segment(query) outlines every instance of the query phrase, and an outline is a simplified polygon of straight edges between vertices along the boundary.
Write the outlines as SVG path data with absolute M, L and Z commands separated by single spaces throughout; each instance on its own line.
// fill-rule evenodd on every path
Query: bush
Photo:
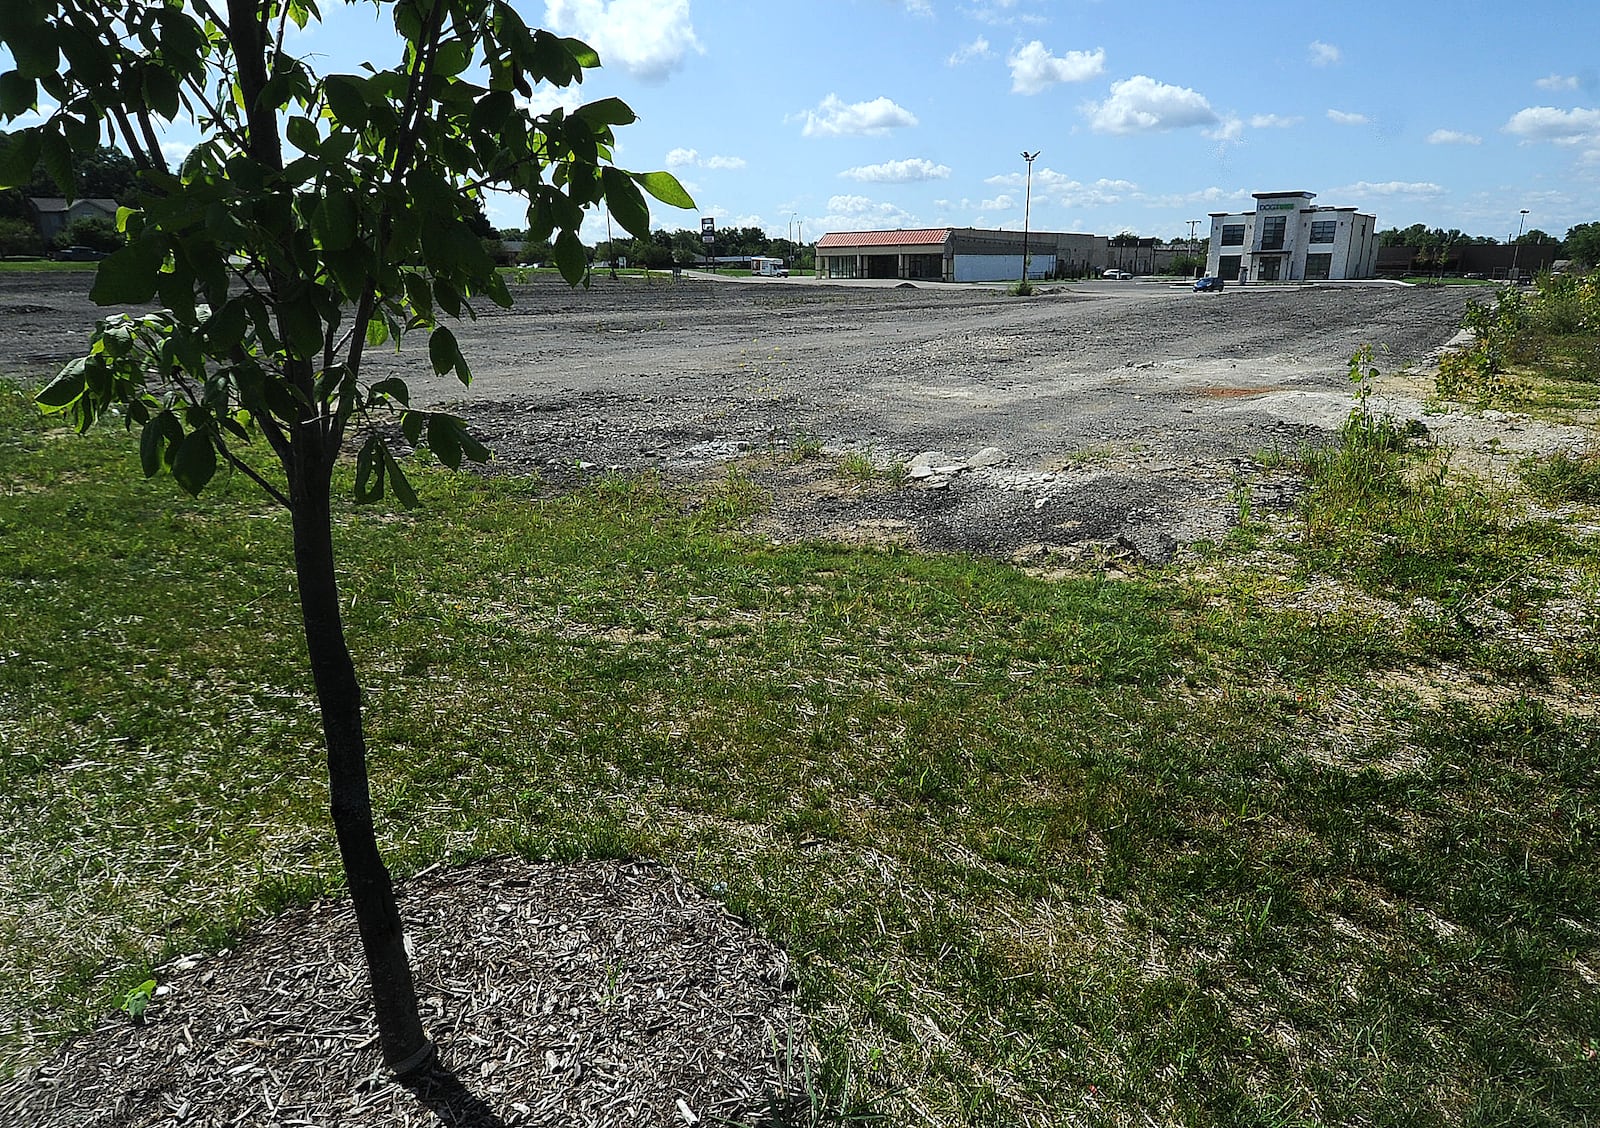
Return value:
M 1535 328 L 1542 332 L 1554 335 L 1569 335 L 1600 332 L 1600 276 L 1549 275 L 1540 276 L 1535 297 L 1531 304 L 1531 320 Z
M 52 241 L 56 248 L 80 246 L 109 253 L 123 247 L 126 241 L 112 220 L 101 217 L 84 217 L 71 221 Z
M 0 256 L 19 256 L 42 255 L 46 248 L 43 240 L 31 223 L 21 219 L 0 218 Z

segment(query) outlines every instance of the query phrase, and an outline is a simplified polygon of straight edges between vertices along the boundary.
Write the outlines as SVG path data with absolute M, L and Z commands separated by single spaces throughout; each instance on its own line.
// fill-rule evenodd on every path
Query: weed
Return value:
M 1591 449 L 1575 455 L 1561 450 L 1547 457 L 1525 459 L 1518 466 L 1518 474 L 1536 496 L 1547 502 L 1600 502 L 1600 450 Z
M 157 985 L 155 979 L 148 979 L 127 990 L 120 1004 L 120 1009 L 136 1024 L 143 1024 L 146 1012 L 155 992 Z
M 1011 296 L 1024 297 L 1028 297 L 1033 295 L 1035 291 L 1035 287 L 1031 281 L 1024 279 L 1012 284 L 1007 291 Z
M 800 462 L 817 460 L 823 457 L 824 451 L 822 440 L 814 436 L 803 436 L 794 440 L 790 448 L 790 453 L 794 460 Z
M 870 481 L 877 475 L 878 470 L 870 455 L 860 451 L 848 451 L 839 459 L 838 468 L 843 475 L 861 481 Z

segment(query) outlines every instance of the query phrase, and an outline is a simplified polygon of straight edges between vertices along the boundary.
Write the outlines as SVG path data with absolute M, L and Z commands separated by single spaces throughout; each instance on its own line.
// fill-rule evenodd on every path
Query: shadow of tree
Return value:
M 436 1058 L 431 1066 L 415 1077 L 400 1083 L 428 1108 L 444 1128 L 507 1128 L 498 1113 L 482 1098 L 470 1091 L 442 1059 Z

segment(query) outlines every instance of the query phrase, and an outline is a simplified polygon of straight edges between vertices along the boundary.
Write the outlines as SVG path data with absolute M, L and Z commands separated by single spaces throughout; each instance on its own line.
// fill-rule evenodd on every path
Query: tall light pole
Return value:
M 1022 267 L 1022 284 L 1026 287 L 1028 272 L 1028 257 L 1029 225 L 1031 210 L 1031 167 L 1035 158 L 1039 155 L 1040 151 L 1029 152 L 1023 151 L 1021 155 L 1027 165 L 1025 197 L 1025 213 Z
M 1519 227 L 1516 239 L 1513 245 L 1513 257 L 1511 267 L 1511 281 L 1516 282 L 1518 279 L 1517 264 L 1520 247 L 1520 240 L 1523 233 L 1526 217 L 1529 213 L 1528 209 L 1520 209 Z

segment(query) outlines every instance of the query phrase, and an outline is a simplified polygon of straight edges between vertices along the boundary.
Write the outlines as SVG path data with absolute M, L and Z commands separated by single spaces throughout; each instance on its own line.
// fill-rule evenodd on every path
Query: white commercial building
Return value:
M 1376 273 L 1378 246 L 1376 217 L 1345 208 L 1312 205 L 1313 192 L 1254 193 L 1255 210 L 1241 213 L 1213 213 L 1207 273 L 1231 282 L 1299 281 L 1372 278 Z

